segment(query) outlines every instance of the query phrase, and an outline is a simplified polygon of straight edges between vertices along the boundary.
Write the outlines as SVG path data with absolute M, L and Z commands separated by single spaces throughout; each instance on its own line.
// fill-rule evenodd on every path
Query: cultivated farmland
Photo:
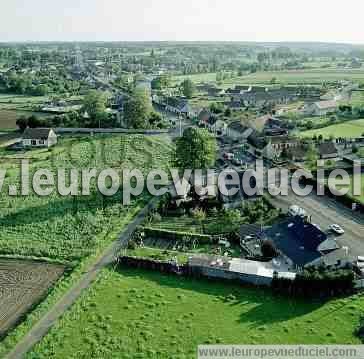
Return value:
M 16 129 L 17 127 L 16 123 L 17 115 L 16 111 L 0 110 L 0 130 L 5 129 Z
M 14 326 L 29 309 L 40 301 L 47 293 L 48 288 L 57 281 L 64 271 L 64 266 L 30 261 L 6 260 L 0 259 L 0 337 L 6 334 L 7 331 Z
M 362 296 L 334 300 L 325 303 L 308 300 L 303 301 L 273 296 L 268 290 L 246 288 L 220 283 L 186 279 L 150 272 L 123 269 L 119 272 L 105 270 L 99 281 L 83 296 L 29 355 L 28 358 L 88 358 L 92 357 L 137 358 L 195 358 L 198 344 L 234 343 L 245 344 L 359 344 L 359 340 L 353 334 L 358 323 L 364 303 Z

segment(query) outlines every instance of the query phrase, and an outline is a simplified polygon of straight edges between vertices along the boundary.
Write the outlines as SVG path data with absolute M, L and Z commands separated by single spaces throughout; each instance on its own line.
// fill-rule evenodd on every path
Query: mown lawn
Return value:
M 353 334 L 364 306 L 364 298 L 358 295 L 345 299 L 338 299 L 325 303 L 315 302 L 309 299 L 301 301 L 275 297 L 267 290 L 240 287 L 226 284 L 193 280 L 136 270 L 123 270 L 116 272 L 105 269 L 99 280 L 73 307 L 26 358 L 88 358 L 92 357 L 137 358 L 195 358 L 197 345 L 205 343 L 248 344 L 359 344 L 358 340 Z
M 321 135 L 325 138 L 330 138 L 331 136 L 335 138 L 341 137 L 352 138 L 361 137 L 364 133 L 364 118 L 359 120 L 347 121 L 348 122 L 333 125 L 318 129 L 305 131 L 300 134 L 301 137 L 311 138 L 315 135 L 317 136 Z

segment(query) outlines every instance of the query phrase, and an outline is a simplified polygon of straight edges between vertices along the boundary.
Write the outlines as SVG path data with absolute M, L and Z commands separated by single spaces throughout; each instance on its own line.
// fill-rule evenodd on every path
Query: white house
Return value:
M 338 105 L 337 105 L 336 101 L 332 100 L 327 100 L 329 101 L 320 101 L 305 105 L 304 110 L 305 114 L 315 116 L 321 116 L 325 115 L 329 113 L 332 113 L 336 111 Z
M 24 132 L 22 138 L 22 143 L 23 147 L 48 147 L 48 148 L 57 144 L 57 136 L 53 129 L 47 128 L 27 128 Z

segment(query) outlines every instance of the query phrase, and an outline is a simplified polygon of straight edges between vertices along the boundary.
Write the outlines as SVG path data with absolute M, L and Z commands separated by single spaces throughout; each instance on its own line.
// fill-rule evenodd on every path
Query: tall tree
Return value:
M 181 169 L 206 169 L 214 165 L 216 160 L 217 147 L 216 140 L 206 129 L 188 128 L 184 132 L 182 137 L 177 140 L 176 151 L 176 165 Z
M 151 83 L 152 89 L 157 90 L 161 90 L 170 86 L 170 78 L 168 75 L 164 74 L 164 75 L 157 76 L 157 77 L 153 79 Z
M 317 167 L 317 161 L 319 158 L 319 156 L 317 148 L 312 144 L 310 144 L 306 152 L 306 163 L 307 167 L 311 170 L 315 170 Z
M 106 103 L 107 99 L 104 93 L 96 90 L 92 90 L 88 92 L 83 101 L 83 110 L 89 115 L 90 119 L 95 120 L 99 117 L 102 117 L 105 112 L 106 108 Z
M 124 106 L 124 116 L 127 122 L 129 127 L 134 128 L 148 128 L 150 116 L 152 112 L 152 107 L 151 100 L 149 94 L 146 90 L 142 89 L 135 89 L 129 98 L 126 102 Z
M 187 79 L 183 81 L 181 85 L 181 90 L 184 96 L 189 99 L 192 98 L 195 92 L 195 86 L 193 82 L 189 79 Z

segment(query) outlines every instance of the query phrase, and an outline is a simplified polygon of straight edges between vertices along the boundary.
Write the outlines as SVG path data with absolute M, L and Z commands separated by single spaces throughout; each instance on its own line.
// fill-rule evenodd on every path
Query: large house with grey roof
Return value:
M 273 242 L 276 248 L 286 259 L 289 264 L 299 269 L 306 267 L 334 266 L 341 267 L 346 265 L 349 261 L 334 239 L 329 237 L 316 226 L 310 223 L 306 222 L 300 217 L 291 217 L 265 230 L 265 236 Z

